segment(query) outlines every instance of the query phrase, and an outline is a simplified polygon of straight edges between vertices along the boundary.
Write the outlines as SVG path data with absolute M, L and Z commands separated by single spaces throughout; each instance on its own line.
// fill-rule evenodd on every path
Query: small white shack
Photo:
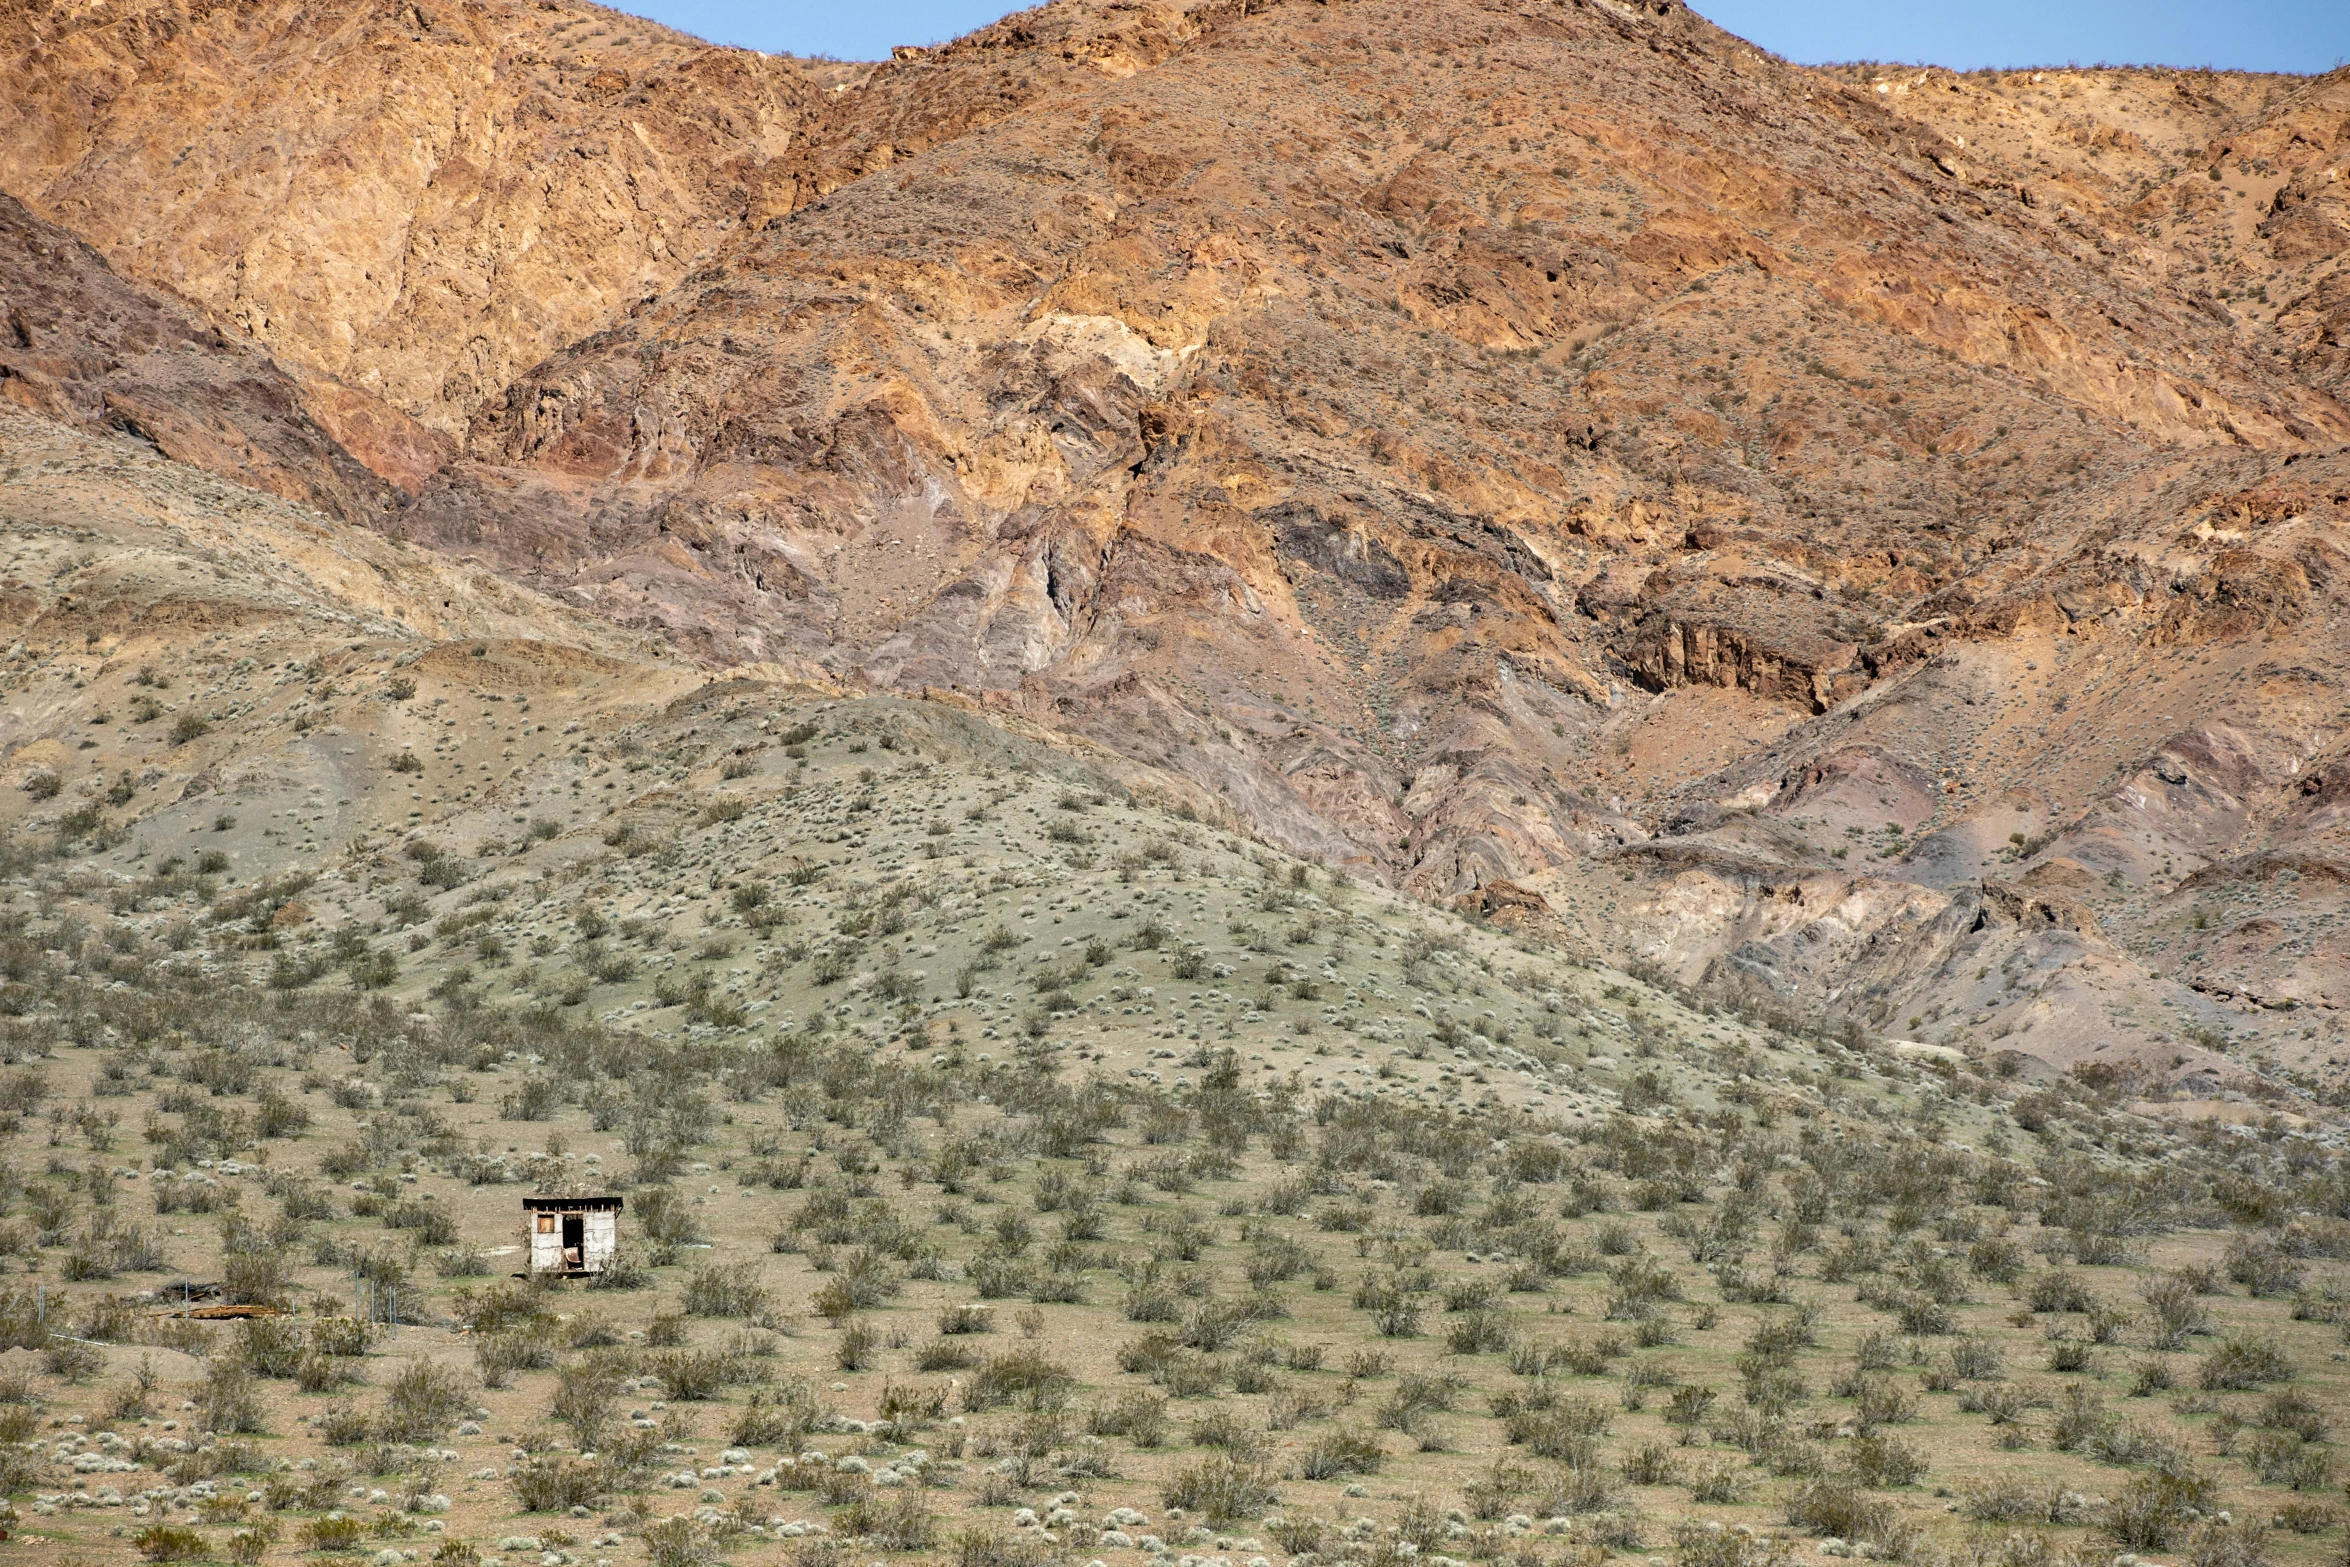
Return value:
M 530 1273 L 579 1276 L 603 1272 L 618 1250 L 618 1216 L 624 1200 L 617 1196 L 560 1197 L 536 1196 L 521 1199 L 526 1216 L 526 1241 Z

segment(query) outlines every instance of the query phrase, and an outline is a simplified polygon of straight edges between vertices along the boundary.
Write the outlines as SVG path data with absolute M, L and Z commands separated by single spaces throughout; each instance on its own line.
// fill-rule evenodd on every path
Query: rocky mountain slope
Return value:
M 348 514 L 692 658 L 875 691 L 940 692 L 1094 747 L 1105 772 L 1374 881 L 1532 914 L 1622 963 L 1800 1015 L 2065 1065 L 2101 1053 L 2211 1079 L 2220 1046 L 2294 1068 L 2339 1064 L 2333 775 L 2344 763 L 2336 603 L 2350 493 L 2335 284 L 2344 80 L 2111 71 L 1982 75 L 1789 68 L 1674 5 L 1096 6 L 1063 0 L 940 48 L 857 69 L 715 51 L 594 9 L 12 12 L 6 30 L 33 80 L 0 186 L 281 360 L 305 416 L 388 490 Z M 194 109 L 249 84 L 263 107 L 226 124 Z
M 2350 119 L 2350 76 L 2341 71 L 2310 79 L 2192 71 L 2031 71 L 1960 76 L 1938 71 L 1890 73 L 1853 68 L 1829 73 L 1961 145 L 1973 179 L 2007 189 L 2122 267 L 2166 284 L 2239 333 L 2256 352 L 2284 354 L 2309 381 L 2339 389 L 2350 288 L 2340 266 L 2350 239 L 2350 194 L 2342 190 L 2344 123 Z
M 178 462 L 353 521 L 378 517 L 399 499 L 396 487 L 345 448 L 311 411 L 350 407 L 331 383 L 303 382 L 249 342 L 125 281 L 80 239 L 35 218 L 12 198 L 0 193 L 0 393 L 13 403 L 86 431 L 124 433 Z M 366 447 L 379 465 L 414 475 L 437 464 L 434 441 L 396 416 L 369 420 Z
M 299 370 L 323 374 L 453 437 L 476 405 L 537 360 L 673 284 L 748 216 L 762 166 L 787 150 L 825 88 L 786 60 L 712 46 L 594 5 L 515 3 L 224 6 L 160 1 L 100 7 L 17 2 L 0 9 L 0 61 L 17 86 L 0 105 L 0 187 L 90 242 L 129 278 L 181 295 Z

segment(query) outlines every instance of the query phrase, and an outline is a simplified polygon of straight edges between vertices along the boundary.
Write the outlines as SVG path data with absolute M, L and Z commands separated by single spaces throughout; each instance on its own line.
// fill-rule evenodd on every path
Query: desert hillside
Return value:
M 11 713 L 49 736 L 16 752 L 0 909 L 0 1096 L 5 1106 L 0 1467 L 10 1551 L 95 1561 L 765 1564 L 1251 1561 L 1585 1564 L 1668 1551 L 1686 1567 L 1763 1567 L 1818 1553 L 1935 1563 L 2099 1560 L 2121 1544 L 2201 1561 L 2315 1563 L 2329 1553 L 2342 1194 L 2334 1113 L 2312 1096 L 2199 1050 L 2194 1095 L 2146 1073 L 1881 1041 L 1608 970 L 1522 898 L 1443 910 L 1254 842 L 1102 748 L 950 702 L 851 693 L 749 668 L 712 676 L 541 598 L 118 442 L 9 414 Z M 592 1279 L 521 1281 L 525 1195 L 621 1198 L 619 1253 Z
M 8 0 L 0 136 L 0 1560 L 538 1567 L 1776 1567 L 1851 1556 L 1929 1567 L 2320 1567 L 2343 1556 L 2349 1000 L 2350 75 L 1791 67 L 1668 0 L 1056 1 L 871 65 L 725 50 L 576 0 Z M 529 1276 L 522 1198 L 618 1200 L 618 1251 L 590 1277 Z

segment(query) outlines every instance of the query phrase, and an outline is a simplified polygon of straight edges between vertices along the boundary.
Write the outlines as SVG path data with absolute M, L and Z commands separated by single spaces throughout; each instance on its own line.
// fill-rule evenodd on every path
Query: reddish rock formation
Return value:
M 176 461 L 354 520 L 376 520 L 399 499 L 393 484 L 354 457 L 312 412 L 310 390 L 260 351 L 179 306 L 129 285 L 80 240 L 31 216 L 15 199 L 0 193 L 0 398 L 83 430 L 109 430 L 133 437 Z

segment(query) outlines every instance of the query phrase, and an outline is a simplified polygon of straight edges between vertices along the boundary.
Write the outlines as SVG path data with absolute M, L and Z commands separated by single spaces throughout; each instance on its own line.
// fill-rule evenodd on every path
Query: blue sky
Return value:
M 2316 72 L 2350 61 L 2350 0 L 1950 0 L 1888 4 L 1883 0 L 1695 0 L 1698 9 L 1721 25 L 1790 58 L 1807 63 L 1861 59 L 1935 63 L 1960 68 L 2100 62 Z M 803 0 L 622 0 L 622 7 L 708 39 L 767 50 L 858 59 L 883 58 L 895 43 L 927 44 L 955 37 L 1007 12 L 999 0 L 853 0 L 845 4 L 816 4 Z

